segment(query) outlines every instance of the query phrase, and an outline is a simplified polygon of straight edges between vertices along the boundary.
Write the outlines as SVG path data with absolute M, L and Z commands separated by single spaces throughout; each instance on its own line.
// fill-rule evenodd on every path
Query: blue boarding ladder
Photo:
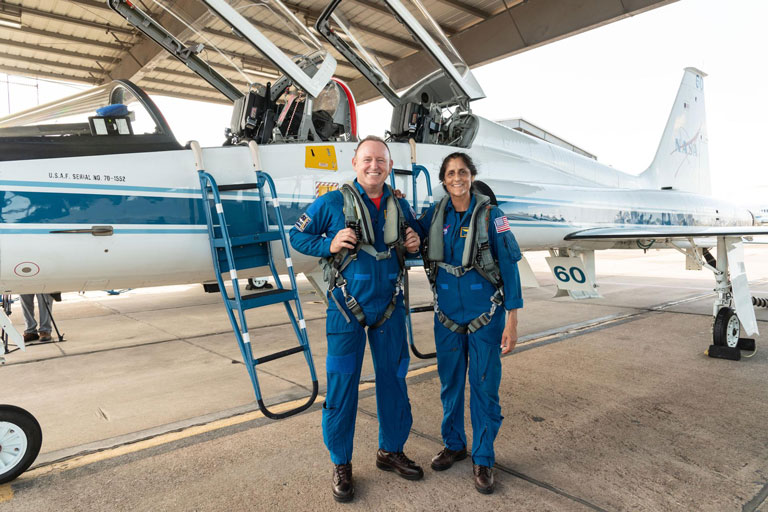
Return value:
M 393 189 L 395 189 L 395 175 L 411 176 L 412 205 L 418 217 L 427 209 L 434 204 L 430 174 L 424 166 L 412 162 L 411 169 L 394 169 L 390 176 L 390 183 Z M 409 297 L 409 288 L 408 273 L 406 270 L 404 278 L 404 303 L 406 314 L 406 328 L 410 347 L 413 354 L 420 359 L 430 359 L 436 357 L 436 353 L 422 353 L 416 346 L 414 341 L 411 314 L 416 313 L 434 311 L 434 304 L 411 307 Z M 418 179 L 421 174 L 425 177 L 427 192 L 426 204 L 423 208 L 419 208 L 417 188 Z M 420 258 L 406 260 L 406 268 L 423 266 L 423 260 Z
M 257 182 L 231 185 L 218 185 L 213 177 L 204 170 L 202 152 L 198 143 L 193 141 L 191 145 L 197 166 L 216 279 L 261 411 L 268 418 L 281 419 L 304 411 L 314 403 L 318 393 L 318 383 L 307 334 L 281 212 L 274 182 L 267 173 L 259 170 L 258 149 L 254 141 L 249 144 Z M 284 412 L 271 412 L 265 404 L 261 392 L 257 370 L 257 366 L 298 353 L 304 353 L 312 382 L 312 394 L 305 403 Z M 259 357 L 254 357 L 251 337 L 249 333 L 245 315 L 247 310 L 277 303 L 283 303 L 298 340 L 297 346 Z M 260 219 L 248 218 L 248 233 L 230 236 L 231 225 L 227 223 L 224 206 L 220 192 L 258 190 Z M 276 288 L 256 293 L 240 295 L 237 271 L 261 266 L 269 266 Z M 281 241 L 291 287 L 287 289 L 283 287 L 275 266 L 270 241 Z M 277 229 L 271 229 L 266 202 L 271 203 Z M 229 297 L 222 275 L 228 273 L 234 296 Z M 292 300 L 296 309 L 296 315 L 289 304 Z M 269 198 L 265 193 L 265 187 L 269 188 Z

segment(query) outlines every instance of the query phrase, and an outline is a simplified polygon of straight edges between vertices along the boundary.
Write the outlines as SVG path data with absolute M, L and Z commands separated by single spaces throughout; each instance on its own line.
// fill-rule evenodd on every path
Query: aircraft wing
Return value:
M 720 227 L 708 226 L 660 226 L 616 227 L 590 228 L 574 232 L 564 236 L 565 240 L 595 240 L 618 239 L 680 239 L 727 236 L 729 237 L 742 236 L 768 235 L 768 226 L 724 226 Z

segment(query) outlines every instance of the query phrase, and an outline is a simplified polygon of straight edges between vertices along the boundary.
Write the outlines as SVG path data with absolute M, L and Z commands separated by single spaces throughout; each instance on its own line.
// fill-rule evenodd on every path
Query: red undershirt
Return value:
M 376 207 L 378 211 L 379 208 L 380 210 L 380 205 L 382 197 L 382 196 L 377 197 L 379 198 L 371 198 L 369 197 Z

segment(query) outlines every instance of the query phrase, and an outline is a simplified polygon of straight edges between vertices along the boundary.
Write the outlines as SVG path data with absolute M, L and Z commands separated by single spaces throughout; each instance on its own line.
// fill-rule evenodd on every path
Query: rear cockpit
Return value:
M 411 37 L 417 50 L 403 60 L 408 61 L 407 72 L 396 72 L 392 65 L 386 65 L 379 60 L 371 37 L 356 29 L 356 22 L 367 14 L 356 1 L 333 0 L 316 22 L 316 28 L 381 94 L 394 107 L 388 138 L 394 141 L 406 141 L 413 138 L 415 142 L 469 147 L 476 133 L 477 123 L 469 108 L 470 101 L 485 97 L 484 93 L 464 61 L 434 20 L 418 0 L 376 0 L 376 12 L 389 12 L 391 19 L 384 26 L 402 26 L 405 37 Z

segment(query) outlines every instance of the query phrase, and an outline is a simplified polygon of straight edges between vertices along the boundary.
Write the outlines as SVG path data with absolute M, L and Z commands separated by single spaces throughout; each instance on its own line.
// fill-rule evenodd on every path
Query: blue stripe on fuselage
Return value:
M 47 224 L 112 225 L 128 224 L 137 225 L 205 225 L 202 198 L 113 193 L 123 191 L 115 187 L 109 188 L 110 194 L 98 192 L 92 187 L 87 191 L 72 193 L 49 187 L 46 191 L 0 191 L 0 222 L 7 225 L 22 223 Z M 644 210 L 636 207 L 625 210 L 603 206 L 592 208 L 565 203 L 558 204 L 518 200 L 514 201 L 501 201 L 500 206 L 507 215 L 513 227 L 542 227 L 569 228 L 574 222 L 598 225 L 679 225 L 686 226 L 718 223 L 716 218 L 708 215 L 677 211 L 660 212 L 656 209 Z M 252 232 L 261 219 L 261 210 L 259 201 L 230 198 L 222 197 L 232 236 Z M 310 203 L 301 196 L 293 195 L 280 197 L 284 224 L 293 225 Z M 171 192 L 188 193 L 194 190 L 160 189 L 165 194 Z M 274 224 L 274 216 L 268 206 L 270 223 Z M 68 188 L 81 188 L 82 185 L 67 184 Z M 20 185 L 28 182 L 15 182 Z
M 0 223 L 7 224 L 26 223 L 45 224 L 49 223 L 64 224 L 112 225 L 119 224 L 172 225 L 206 225 L 202 199 L 173 197 L 53 192 L 0 191 Z M 260 222 L 261 210 L 259 201 L 229 200 L 225 196 L 222 200 L 232 234 L 252 232 L 254 222 Z M 284 223 L 293 224 L 308 205 L 304 203 L 293 202 L 281 204 Z M 274 215 L 268 207 L 270 221 L 274 224 Z

